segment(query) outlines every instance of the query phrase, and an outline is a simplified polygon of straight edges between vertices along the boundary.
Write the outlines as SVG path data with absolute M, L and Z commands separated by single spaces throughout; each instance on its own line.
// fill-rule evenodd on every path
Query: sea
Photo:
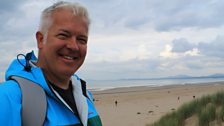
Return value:
M 91 90 L 99 91 L 102 90 L 106 90 L 115 88 L 128 87 L 145 86 L 155 87 L 159 86 L 174 85 L 178 85 L 195 84 L 201 84 L 211 82 L 223 82 L 224 84 L 224 77 L 222 78 L 206 78 L 202 77 L 204 78 L 178 78 L 156 79 L 130 79 L 112 80 L 87 80 L 87 88 Z

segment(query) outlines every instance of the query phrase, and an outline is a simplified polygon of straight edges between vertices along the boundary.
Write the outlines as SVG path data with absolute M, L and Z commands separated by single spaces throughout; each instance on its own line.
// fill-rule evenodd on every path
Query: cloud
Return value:
M 12 20 L 16 20 L 18 18 L 23 18 L 24 16 L 24 12 L 20 10 L 23 5 L 28 1 L 24 0 L 22 1 L 16 0 L 17 1 L 12 0 L 1 0 L 0 3 L 0 16 L 1 14 L 0 23 L 5 25 L 1 25 L 0 28 L 4 30 L 7 30 L 9 25 L 12 21 Z M 15 23 L 11 25 L 18 26 L 18 24 L 16 25 L 17 22 L 13 22 Z M 0 31 L 1 33 L 2 31 L 2 30 Z
M 214 41 L 207 43 L 200 43 L 199 42 L 198 47 L 203 54 L 207 56 L 214 57 L 224 58 L 224 52 L 223 54 L 224 46 L 224 36 L 217 36 L 217 37 Z
M 173 52 L 185 52 L 193 49 L 195 46 L 194 44 L 188 42 L 187 39 L 183 38 L 179 38 L 181 39 L 176 39 L 172 41 L 172 43 L 174 46 L 172 49 Z
M 153 21 L 155 27 L 158 31 L 162 31 L 179 30 L 183 28 L 192 27 L 201 28 L 218 27 L 223 25 L 224 18 L 224 14 L 219 12 L 224 12 L 224 8 L 222 6 L 224 3 L 222 0 L 210 1 L 205 2 L 204 0 L 192 1 L 176 0 L 173 0 L 169 1 L 154 1 L 152 5 L 153 7 L 151 12 L 155 13 Z
M 119 35 L 120 31 L 119 29 L 121 29 L 126 28 L 135 30 L 140 28 L 149 22 L 148 17 L 149 19 L 150 14 L 148 14 L 149 9 L 150 9 L 148 5 L 147 6 L 147 1 L 143 0 L 137 1 L 131 0 L 133 1 L 121 0 L 116 0 L 112 1 L 108 1 L 94 2 L 96 1 L 90 2 L 85 2 L 84 4 L 89 8 L 90 16 L 94 25 L 94 28 L 96 25 L 99 30 L 99 28 L 104 29 L 108 29 L 104 32 L 110 32 L 111 34 L 111 30 L 115 30 Z
M 176 45 L 173 47 L 179 51 L 174 50 L 174 48 L 170 45 L 166 45 L 165 48 L 165 50 L 160 53 L 160 56 L 164 58 L 171 58 L 175 59 L 180 58 L 187 56 L 198 56 L 200 55 L 200 51 L 196 48 L 190 48 L 186 49 L 188 48 L 183 48 L 183 46 L 180 46 L 180 48 L 176 47 Z
M 21 5 L 25 2 L 27 1 L 25 0 L 22 1 L 16 0 L 17 1 L 13 0 L 1 0 L 0 3 L 0 12 L 1 14 L 7 12 L 12 12 L 18 9 L 20 5 Z
M 164 51 L 160 53 L 160 56 L 166 58 L 178 58 L 179 57 L 177 53 L 172 52 L 173 47 L 171 45 L 167 45 L 166 44 L 165 49 Z
M 122 0 L 117 0 L 113 1 L 107 1 L 98 3 L 92 2 L 84 2 L 89 8 L 93 23 L 97 28 L 102 30 L 107 29 L 105 32 L 111 33 L 113 31 L 119 33 L 124 29 L 140 30 L 141 29 L 154 29 L 159 32 L 176 30 L 179 31 L 185 28 L 195 28 L 199 29 L 210 28 L 215 28 L 223 26 L 224 18 L 224 13 L 219 13 L 224 11 L 224 9 L 222 6 L 224 3 L 222 0 L 210 1 L 199 0 L 197 1 L 173 0 L 168 1 L 158 0 L 147 0 L 149 1 L 143 0 L 138 1 L 130 0 L 132 1 Z
M 183 54 L 182 56 L 188 56 L 186 55 L 193 56 L 198 56 L 199 54 L 208 57 L 216 57 L 223 58 L 224 56 L 223 49 L 224 51 L 224 35 L 222 36 L 218 36 L 213 40 L 209 42 L 204 42 L 192 43 L 187 40 L 188 39 L 182 38 L 173 40 L 171 45 L 169 45 L 169 44 L 165 46 L 165 50 L 159 54 L 161 55 L 159 56 L 170 58 L 177 58 L 181 56 L 181 54 Z
M 199 42 L 196 44 L 191 43 L 186 39 L 182 38 L 173 40 L 171 44 L 166 45 L 164 50 L 160 53 L 161 58 L 160 67 L 161 70 L 168 70 L 173 71 L 171 70 L 187 71 L 191 71 L 191 75 L 192 74 L 194 74 L 192 72 L 205 71 L 207 68 L 207 71 L 215 71 L 213 70 L 219 71 L 221 71 L 217 69 L 223 69 L 224 65 L 223 66 L 224 61 L 223 57 L 224 41 L 224 36 L 217 36 L 214 40 L 207 42 Z
M 187 55 L 192 56 L 196 56 L 200 55 L 200 51 L 196 48 L 193 48 L 193 49 L 185 52 L 184 54 Z
M 95 63 L 90 63 L 86 62 L 81 68 L 79 71 L 79 75 L 89 79 L 98 79 L 102 80 L 109 79 L 115 79 L 134 78 L 142 78 L 153 77 L 157 75 L 161 76 L 159 72 L 157 70 L 159 67 L 159 63 L 158 59 L 151 59 L 143 60 L 137 59 L 133 59 L 131 60 L 118 62 L 114 62 L 102 61 Z

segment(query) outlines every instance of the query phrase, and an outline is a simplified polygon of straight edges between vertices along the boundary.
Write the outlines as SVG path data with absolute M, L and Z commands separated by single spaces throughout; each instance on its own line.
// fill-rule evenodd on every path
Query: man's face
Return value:
M 38 57 L 40 61 L 39 66 L 45 70 L 48 75 L 46 76 L 53 76 L 59 79 L 63 79 L 70 78 L 79 68 L 83 63 L 86 55 L 87 49 L 88 31 L 88 27 L 87 23 L 83 20 L 83 18 L 78 16 L 74 16 L 73 13 L 67 10 L 59 10 L 53 14 L 53 24 L 49 27 L 47 35 L 41 40 L 43 41 L 38 42 L 39 53 L 40 53 L 39 57 Z

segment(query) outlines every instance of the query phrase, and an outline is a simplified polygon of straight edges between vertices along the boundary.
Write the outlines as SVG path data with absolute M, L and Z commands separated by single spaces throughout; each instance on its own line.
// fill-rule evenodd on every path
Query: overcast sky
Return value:
M 224 0 L 134 0 L 72 0 L 82 3 L 89 11 L 91 19 L 91 25 L 88 46 L 88 52 L 86 60 L 82 68 L 77 72 L 81 77 L 87 79 L 110 79 L 133 78 L 146 78 L 170 76 L 182 74 L 197 76 L 207 75 L 217 73 L 224 73 Z M 4 80 L 4 72 L 7 68 L 10 62 L 15 58 L 18 53 L 24 53 L 34 50 L 37 55 L 35 33 L 38 28 L 39 19 L 41 11 L 58 0 L 1 0 L 0 3 L 0 55 L 0 80 Z

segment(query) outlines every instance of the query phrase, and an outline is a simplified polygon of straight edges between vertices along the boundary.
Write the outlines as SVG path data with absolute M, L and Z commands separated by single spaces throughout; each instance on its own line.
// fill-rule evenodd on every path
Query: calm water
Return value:
M 188 84 L 197 84 L 205 82 L 218 82 L 223 81 L 224 83 L 224 78 L 194 78 L 190 79 L 164 79 L 146 80 L 91 80 L 87 81 L 88 85 L 87 87 L 90 89 L 101 90 L 109 89 L 111 88 L 124 87 L 141 86 L 161 86 L 166 85 L 181 84 L 179 85 Z

